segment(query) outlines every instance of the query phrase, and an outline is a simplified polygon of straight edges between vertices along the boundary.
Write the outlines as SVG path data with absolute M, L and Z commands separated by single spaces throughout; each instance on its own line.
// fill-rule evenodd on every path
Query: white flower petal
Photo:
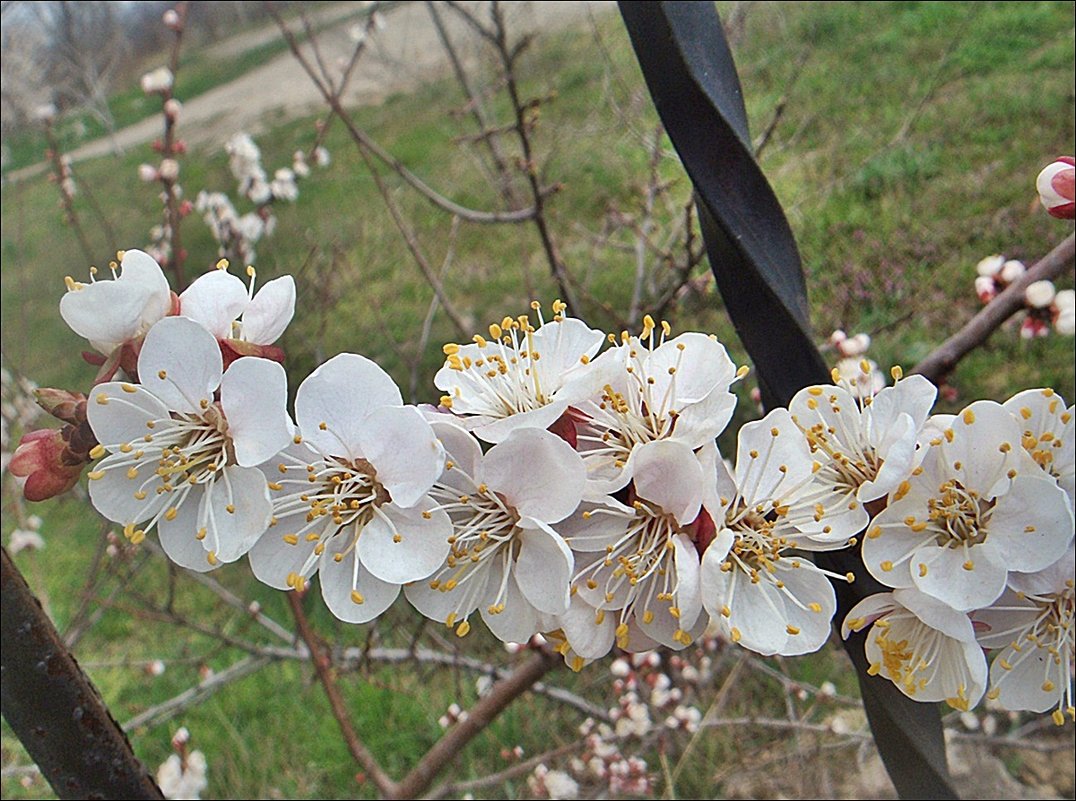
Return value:
M 184 317 L 168 317 L 155 324 L 146 335 L 138 360 L 139 377 L 142 384 L 171 410 L 200 415 L 204 410 L 201 401 L 212 402 L 216 389 L 220 384 L 223 372 L 223 362 L 218 343 L 205 328 L 192 320 Z
M 402 398 L 398 388 L 385 371 L 372 361 L 358 354 L 342 353 L 325 362 L 303 381 L 298 390 L 295 403 L 296 419 L 304 440 L 323 454 L 357 458 L 362 456 L 358 446 L 365 417 L 373 410 L 382 406 L 402 406 Z M 326 427 L 324 431 L 320 427 L 323 422 Z
M 323 599 L 332 614 L 342 621 L 350 623 L 363 623 L 373 620 L 389 608 L 398 596 L 400 589 L 399 585 L 382 581 L 365 570 L 354 549 L 347 551 L 349 537 L 335 537 L 323 553 L 319 567 L 319 579 Z M 339 554 L 340 562 L 335 559 Z
M 221 403 L 228 425 L 228 432 L 234 443 L 237 462 L 243 466 L 255 466 L 269 459 L 289 445 L 294 434 L 294 428 L 287 413 L 287 377 L 283 367 L 277 362 L 255 357 L 242 357 L 232 363 L 221 380 Z
M 680 613 L 678 620 L 681 629 L 690 631 L 702 610 L 702 604 L 700 578 L 700 557 L 691 539 L 683 534 L 678 534 L 671 539 L 674 549 L 674 562 L 676 572 L 674 602 Z
M 150 292 L 142 286 L 133 286 L 118 280 L 101 280 L 66 293 L 60 301 L 60 315 L 74 332 L 99 346 L 102 352 L 109 353 L 125 341 L 136 336 L 140 331 L 143 310 L 152 300 Z
M 452 533 L 452 525 L 448 515 L 442 510 L 436 509 L 429 499 L 413 508 L 404 509 L 392 504 L 382 506 L 360 533 L 356 549 L 365 568 L 381 580 L 400 585 L 429 577 L 443 564 L 450 550 L 448 538 Z
M 1010 490 L 998 498 L 990 516 L 988 538 L 1000 552 L 1001 558 L 1010 571 L 1033 572 L 1050 566 L 1066 553 L 1073 538 L 1073 515 L 1065 494 L 1053 480 L 1040 473 L 1030 475 L 1022 474 L 1013 479 Z
M 305 511 L 292 515 L 279 518 L 276 525 L 270 526 L 248 553 L 251 569 L 257 579 L 267 585 L 279 590 L 289 590 L 293 588 L 288 584 L 288 577 L 293 573 L 303 575 L 303 569 L 311 560 L 318 541 L 301 537 L 293 544 L 284 539 L 285 535 L 292 534 L 305 525 Z M 320 534 L 324 529 L 335 529 L 336 525 L 329 520 L 313 531 Z
M 811 475 L 812 461 L 807 441 L 787 410 L 778 408 L 772 411 L 762 420 L 745 424 L 739 432 L 735 478 L 736 484 L 747 506 L 778 500 L 798 486 Z
M 268 528 L 272 515 L 272 508 L 265 476 L 259 469 L 250 467 L 228 466 L 206 491 L 199 506 L 199 516 L 209 531 L 204 544 L 207 550 L 215 550 L 216 559 L 223 562 L 232 562 L 246 554 Z
M 283 334 L 294 314 L 296 291 L 294 280 L 289 274 L 267 282 L 255 295 L 243 313 L 241 334 L 243 340 L 260 345 L 268 345 L 274 342 Z
M 539 617 L 534 607 L 522 594 L 513 574 L 508 577 L 505 596 L 501 601 L 504 605 L 503 609 L 495 613 L 490 612 L 491 603 L 485 603 L 480 609 L 482 618 L 492 633 L 504 643 L 525 643 L 538 631 Z M 500 568 L 491 569 L 490 587 L 499 586 Z M 497 600 L 486 597 L 488 601 Z
M 631 509 L 610 498 L 608 503 L 602 504 L 587 501 L 583 501 L 575 513 L 557 524 L 557 530 L 573 550 L 584 553 L 604 551 L 624 535 L 634 515 Z
M 362 454 L 375 467 L 377 480 L 389 491 L 395 505 L 409 507 L 417 503 L 429 490 L 441 474 L 445 461 L 445 452 L 430 425 L 414 407 L 397 407 L 385 406 L 373 410 L 364 420 L 364 424 L 357 432 L 359 448 Z
M 94 474 L 101 477 L 89 481 L 88 487 L 91 501 L 96 509 L 108 519 L 121 524 L 138 523 L 150 519 L 165 506 L 168 500 L 163 494 L 159 494 L 154 490 L 161 483 L 154 474 L 156 460 L 136 465 L 137 474 L 135 479 L 128 478 L 128 468 L 114 465 L 130 463 L 130 459 L 126 454 L 118 453 L 107 457 L 97 465 Z M 148 489 L 140 499 L 135 495 L 145 484 Z
M 113 451 L 126 444 L 141 440 L 150 430 L 146 424 L 170 420 L 170 415 L 166 406 L 144 387 L 120 382 L 111 382 L 96 385 L 87 400 L 87 417 L 96 438 L 103 445 Z
M 523 412 L 519 412 L 497 419 L 482 417 L 491 421 L 473 427 L 474 434 L 485 442 L 496 444 L 504 441 L 515 430 L 531 428 L 536 429 L 546 429 L 558 420 L 568 407 L 568 401 L 554 401 L 539 408 Z
M 1020 431 L 1012 416 L 997 402 L 983 400 L 971 404 L 951 421 L 952 441 L 944 436 L 940 446 L 948 475 L 958 478 L 966 489 L 977 492 L 986 499 L 994 498 L 1008 487 L 1007 472 L 1020 466 Z
M 244 312 L 249 302 L 248 291 L 242 280 L 224 270 L 214 269 L 197 278 L 180 296 L 180 314 L 199 323 L 220 340 L 233 337 L 232 323 Z
M 436 436 L 445 450 L 445 468 L 439 479 L 440 482 L 457 490 L 462 494 L 472 492 L 474 488 L 473 479 L 482 456 L 481 447 L 475 437 L 454 422 L 427 418 Z
M 538 429 L 520 429 L 515 431 L 503 442 L 490 449 L 478 469 L 477 481 L 502 494 L 520 515 L 534 518 L 545 523 L 555 523 L 570 515 L 579 505 L 586 476 L 585 468 L 579 455 L 562 439 L 546 431 Z
M 137 285 L 149 294 L 141 314 L 141 322 L 145 331 L 170 312 L 172 304 L 171 291 L 167 280 L 158 262 L 142 250 L 130 249 L 125 252 L 121 262 L 120 282 Z
M 568 609 L 570 582 L 574 562 L 570 549 L 556 532 L 536 520 L 532 521 L 523 518 L 520 522 L 520 548 L 513 574 L 525 598 L 540 612 L 553 615 L 563 614 Z
M 925 564 L 925 570 L 912 570 L 912 579 L 917 589 L 943 602 L 955 610 L 964 612 L 988 606 L 996 600 L 1004 590 L 1007 572 L 1006 567 L 989 543 L 984 543 L 967 549 L 939 547 L 934 546 L 921 549 L 916 554 L 917 563 Z
M 198 572 L 208 572 L 216 566 L 209 561 L 207 550 L 196 536 L 201 526 L 199 509 L 203 498 L 203 487 L 197 486 L 191 489 L 182 503 L 176 507 L 176 515 L 170 520 L 163 516 L 157 527 L 160 544 L 170 560 L 180 566 Z
M 796 635 L 786 628 L 789 637 L 781 651 L 782 655 L 791 656 L 815 652 L 824 645 L 831 631 L 831 622 L 836 610 L 836 595 L 828 578 L 811 563 L 804 560 L 793 560 L 783 559 L 776 563 L 776 575 L 784 584 L 784 595 L 785 623 L 797 631 Z
M 680 525 L 687 525 L 697 517 L 702 503 L 704 491 L 702 467 L 691 448 L 681 443 L 668 440 L 656 440 L 637 447 L 634 456 L 633 481 L 638 497 L 658 505 L 666 512 L 673 515 Z
M 703 333 L 687 332 L 667 341 L 651 352 L 644 362 L 644 373 L 654 379 L 653 394 L 654 399 L 670 398 L 672 408 L 679 412 L 682 406 L 703 400 L 717 388 L 726 391 L 735 379 L 736 369 L 723 345 Z
M 601 623 L 598 622 L 598 613 L 577 594 L 572 596 L 569 609 L 556 620 L 562 629 L 572 649 L 585 659 L 598 659 L 609 653 L 615 641 L 616 616 L 608 613 L 601 615 Z

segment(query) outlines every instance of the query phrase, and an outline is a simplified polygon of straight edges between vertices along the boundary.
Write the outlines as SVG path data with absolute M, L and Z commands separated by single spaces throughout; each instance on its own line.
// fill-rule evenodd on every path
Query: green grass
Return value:
M 871 356 L 884 366 L 913 364 L 978 311 L 972 285 L 975 262 L 996 251 L 1032 262 L 1073 230 L 1038 209 L 1033 177 L 1055 155 L 1074 152 L 1072 3 L 879 3 L 875 4 L 754 4 L 736 55 L 753 132 L 762 131 L 782 95 L 789 104 L 761 161 L 798 237 L 810 291 L 813 321 L 820 340 L 836 327 L 876 334 Z M 296 272 L 300 291 L 298 314 L 284 340 L 292 389 L 322 359 L 342 350 L 358 351 L 380 362 L 406 390 L 417 363 L 420 402 L 437 397 L 431 382 L 443 342 L 459 338 L 442 312 L 436 316 L 427 348 L 419 350 L 419 331 L 431 297 L 343 127 L 336 124 L 326 139 L 334 164 L 301 183 L 298 203 L 279 207 L 277 233 L 258 245 L 259 279 Z M 649 157 L 643 142 L 657 121 L 616 16 L 599 18 L 600 49 L 590 30 L 541 35 L 519 64 L 525 96 L 558 93 L 543 109 L 535 140 L 545 179 L 566 184 L 549 202 L 549 224 L 566 263 L 587 292 L 582 314 L 592 325 L 615 327 L 631 295 L 632 254 L 593 244 L 610 207 L 637 214 Z M 209 757 L 211 797 L 373 797 L 370 782 L 360 782 L 309 666 L 291 662 L 264 668 L 168 724 L 132 735 L 135 751 L 153 767 L 167 756 L 169 735 L 182 722 Z M 4 362 L 43 384 L 86 389 L 94 371 L 77 359 L 82 344 L 56 314 L 65 274 L 84 277 L 88 264 L 63 224 L 54 187 L 39 178 L 4 187 L 0 280 Z M 172 579 L 156 559 L 130 578 L 111 577 L 101 591 L 126 586 L 75 651 L 121 721 L 195 683 L 202 663 L 220 671 L 243 653 L 188 630 L 145 618 L 144 609 L 164 602 Z M 451 300 L 477 331 L 539 297 L 548 306 L 555 292 L 534 228 L 461 224 L 454 242 L 448 217 L 386 174 L 386 180 L 436 269 L 451 248 L 454 259 L 444 279 Z M 463 102 L 454 83 L 426 85 L 356 112 L 356 120 L 419 176 L 460 203 L 491 209 L 499 200 L 476 166 L 479 150 L 452 142 L 470 122 L 447 114 Z M 342 691 L 369 746 L 398 777 L 439 735 L 437 720 L 449 703 L 474 700 L 473 676 L 449 670 L 373 666 L 341 676 Z M 155 191 L 134 177 L 149 148 L 76 165 L 81 191 L 75 203 L 101 265 L 116 248 L 140 246 L 160 216 Z M 980 397 L 1003 399 L 1023 387 L 1051 384 L 1069 400 L 1075 395 L 1072 339 L 1057 337 L 1025 344 L 1007 327 L 961 363 L 949 381 L 959 397 L 946 410 Z M 85 502 L 66 498 L 41 505 L 47 551 L 17 559 L 63 627 L 72 617 L 100 524 L 87 516 Z M 503 768 L 499 749 L 521 743 L 529 756 L 571 739 L 581 715 L 530 696 L 509 710 L 453 763 L 452 778 L 465 779 Z M 781 733 L 753 730 L 701 734 L 675 787 L 681 797 L 705 797 L 729 789 L 720 765 L 755 764 L 784 747 Z M 401 605 L 374 627 L 338 625 L 314 597 L 307 604 L 319 632 L 342 645 L 407 645 L 417 620 Z M 178 577 L 175 598 L 182 614 L 235 636 L 270 642 L 246 617 L 222 608 L 209 593 Z M 749 671 L 737 681 L 722 715 L 784 716 L 784 697 L 774 680 Z M 675 328 L 717 332 L 739 363 L 747 360 L 715 295 L 685 300 L 670 316 Z M 780 663 L 794 679 L 812 683 L 833 680 L 842 693 L 854 694 L 854 680 L 840 651 L 832 646 L 817 656 Z M 311 119 L 279 126 L 259 139 L 267 169 L 283 166 L 314 139 Z M 185 189 L 234 189 L 224 154 L 195 151 L 182 162 Z M 283 596 L 256 583 L 242 564 L 215 573 L 232 590 L 283 622 L 289 614 Z M 554 678 L 606 707 L 613 703 L 604 664 Z M 201 222 L 191 217 L 182 228 L 192 271 L 215 262 L 215 247 Z M 209 88 L 222 68 L 189 55 L 177 94 L 183 99 Z M 463 644 L 462 653 L 502 663 L 502 648 L 477 629 Z M 671 156 L 659 166 L 675 205 L 687 202 L 689 187 Z M 170 661 L 166 674 L 153 680 L 136 668 L 105 665 L 152 657 Z M 29 790 L 5 777 L 4 797 L 47 797 L 40 782 Z M 526 797 L 526 782 L 518 779 L 478 796 Z M 4 764 L 20 750 L 5 726 Z M 135 95 L 125 92 L 114 101 L 134 117 Z M 89 199 L 92 195 L 116 235 L 110 240 Z M 489 103 L 498 122 L 508 119 L 503 97 Z M 713 681 L 719 687 L 733 668 L 724 657 Z M 739 405 L 737 424 L 753 416 L 748 402 Z M 653 772 L 661 774 L 657 751 L 645 753 Z M 6 496 L 3 534 L 14 525 Z M 667 743 L 673 761 L 683 740 Z M 1058 285 L 1073 286 L 1071 271 Z

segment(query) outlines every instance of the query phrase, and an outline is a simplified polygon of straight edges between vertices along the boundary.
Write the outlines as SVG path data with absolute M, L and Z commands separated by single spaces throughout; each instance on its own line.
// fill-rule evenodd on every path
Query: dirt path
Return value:
M 296 117 L 307 116 L 324 107 L 320 93 L 289 52 L 231 81 L 184 102 L 178 132 L 190 147 L 219 147 L 235 132 L 243 131 L 255 135 Z M 372 35 L 343 100 L 349 107 L 378 102 L 391 93 L 405 90 L 447 69 L 447 59 L 424 3 L 412 2 L 392 8 L 384 14 L 385 27 Z M 616 8 L 612 0 L 559 0 L 555 2 L 504 2 L 510 30 L 516 33 L 553 31 L 584 22 L 591 15 L 610 13 Z M 317 37 L 322 59 L 330 68 L 344 63 L 355 45 L 349 35 L 353 19 L 325 30 Z M 157 115 L 117 131 L 115 140 L 124 151 L 149 142 L 161 135 L 162 120 Z M 443 8 L 441 16 L 466 62 L 478 56 L 475 37 L 457 15 Z M 212 47 L 239 52 L 279 36 L 274 25 L 266 29 L 246 33 Z M 74 162 L 111 154 L 112 142 L 105 137 L 82 145 L 69 153 Z M 356 16 L 363 5 L 359 2 L 338 3 L 321 12 L 324 19 Z M 8 173 L 8 180 L 22 180 L 43 171 L 44 163 Z M 470 3 L 481 12 L 484 3 Z M 312 53 L 308 43 L 303 52 Z

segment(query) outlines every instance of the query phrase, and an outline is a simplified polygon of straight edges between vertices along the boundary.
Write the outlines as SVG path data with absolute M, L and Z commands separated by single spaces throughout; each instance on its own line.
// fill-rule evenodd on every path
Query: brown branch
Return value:
M 468 742 L 487 727 L 496 716 L 546 674 L 562 661 L 558 654 L 537 650 L 530 659 L 518 667 L 509 677 L 495 685 L 487 695 L 480 699 L 468 713 L 467 717 L 454 725 L 423 756 L 415 767 L 396 786 L 395 798 L 416 798 L 427 789 L 441 770 L 458 755 Z
M 0 655 L 2 714 L 59 797 L 64 798 L 124 798 L 157 799 L 164 798 L 88 677 L 82 672 L 5 549 L 2 554 L 0 577 L 2 649 Z
M 1025 305 L 1024 297 L 1026 288 L 1035 281 L 1055 278 L 1073 265 L 1076 258 L 1076 234 L 1068 237 L 1011 284 L 977 314 L 959 331 L 950 337 L 917 365 L 911 372 L 923 375 L 935 383 L 942 381 L 965 355 L 986 341 L 993 332 Z
M 331 664 L 331 656 L 323 647 L 309 623 L 302 606 L 303 597 L 297 592 L 288 592 L 288 599 L 297 627 L 298 632 L 310 652 L 310 658 L 328 699 L 333 713 L 351 756 L 365 771 L 383 796 L 392 798 L 397 797 L 397 785 L 382 768 L 372 753 L 364 746 L 351 723 L 344 700 L 336 684 Z

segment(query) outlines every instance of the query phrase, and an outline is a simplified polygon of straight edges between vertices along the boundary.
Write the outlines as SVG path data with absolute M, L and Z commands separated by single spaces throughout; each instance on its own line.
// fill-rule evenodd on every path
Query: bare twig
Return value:
M 303 597 L 297 592 L 288 592 L 288 599 L 299 634 L 309 650 L 310 658 L 330 704 L 332 711 L 348 749 L 354 759 L 366 772 L 381 794 L 388 797 L 396 797 L 396 784 L 361 741 L 350 721 L 344 700 L 336 684 L 331 665 L 331 657 L 325 650 L 310 626 L 302 606 Z
M 162 175 L 160 179 L 165 195 L 165 221 L 168 234 L 169 252 L 166 266 L 172 272 L 174 280 L 173 289 L 179 294 L 186 286 L 186 279 L 183 269 L 186 253 L 183 249 L 180 234 L 180 225 L 182 218 L 180 211 L 180 198 L 177 190 L 178 178 Z M 175 38 L 171 47 L 169 68 L 173 77 L 173 83 L 164 94 L 161 102 L 166 102 L 173 98 L 174 82 L 179 66 L 179 58 L 189 3 L 184 0 L 176 4 L 174 9 L 178 16 L 178 24 L 174 25 Z M 176 116 L 164 112 L 164 133 L 161 146 L 161 154 L 170 159 L 177 154 L 175 135 Z
M 521 223 L 532 220 L 537 210 L 530 208 L 506 212 L 488 212 L 467 208 L 449 199 L 432 188 L 415 175 L 356 124 L 353 119 L 343 107 L 340 98 L 335 95 L 331 87 L 318 77 L 309 61 L 302 53 L 295 37 L 281 16 L 271 5 L 267 5 L 269 12 L 280 29 L 293 55 L 311 79 L 335 115 L 341 119 L 355 143 L 384 163 L 420 194 L 436 206 L 469 222 L 482 223 Z M 542 198 L 552 190 L 542 190 Z
M 539 181 L 538 170 L 530 134 L 537 121 L 538 108 L 536 103 L 524 103 L 521 99 L 515 72 L 516 60 L 529 40 L 525 38 L 510 46 L 501 5 L 494 1 L 491 5 L 492 36 L 491 40 L 500 59 L 505 83 L 515 119 L 515 128 L 522 152 L 522 168 L 532 195 L 533 209 L 532 219 L 538 234 L 552 276 L 570 315 L 578 312 L 578 306 L 566 267 L 560 255 L 544 212 L 546 195 Z M 457 5 L 453 7 L 466 15 Z
M 494 128 L 489 121 L 481 96 L 473 89 L 454 45 L 442 20 L 436 4 L 427 0 L 426 6 L 458 80 L 467 98 L 467 108 L 473 116 L 478 127 L 478 133 L 474 140 L 484 142 L 494 166 L 497 186 L 508 208 L 516 208 L 518 203 L 507 161 L 501 150 L 495 133 L 510 130 L 510 128 Z
M 64 163 L 64 158 L 51 120 L 46 120 L 44 130 L 47 146 L 47 155 L 52 171 L 52 179 L 57 185 L 66 222 L 74 231 L 80 247 L 87 262 L 92 264 L 95 259 L 92 249 L 74 206 L 73 199 L 67 182 L 70 166 Z
M 427 799 L 437 799 L 449 797 L 460 798 L 465 794 L 477 789 L 499 785 L 529 773 L 539 765 L 544 764 L 577 751 L 581 748 L 582 738 L 522 761 L 500 771 L 472 780 L 443 783 L 422 798 Z
M 154 706 L 128 720 L 122 727 L 125 732 L 131 732 L 143 727 L 151 728 L 172 719 L 183 712 L 207 699 L 227 685 L 259 670 L 274 661 L 269 657 L 249 655 L 236 662 L 224 670 L 213 674 L 198 684 L 162 703 Z
M 415 798 L 429 787 L 436 776 L 464 747 L 467 743 L 488 726 L 499 713 L 526 691 L 539 679 L 561 662 L 559 655 L 543 651 L 536 651 L 531 658 L 514 670 L 510 676 L 497 684 L 469 710 L 468 716 L 454 725 L 435 743 L 396 787 L 395 798 Z
M 420 336 L 412 363 L 410 378 L 409 395 L 413 404 L 419 403 L 419 375 L 423 356 L 427 347 L 436 313 L 440 305 L 438 296 L 435 294 L 431 299 L 423 323 Z M 439 280 L 443 281 L 444 277 L 450 268 L 454 259 L 459 226 L 459 217 L 453 217 L 448 237 L 448 242 L 445 255 L 438 276 Z
M 1076 235 L 1069 235 L 1066 239 L 1036 263 L 988 304 L 959 331 L 949 338 L 916 366 L 911 372 L 923 375 L 935 383 L 942 381 L 966 354 L 985 342 L 994 331 L 1011 316 L 1025 306 L 1024 297 L 1026 288 L 1035 281 L 1054 278 L 1073 265 L 1076 258 Z

